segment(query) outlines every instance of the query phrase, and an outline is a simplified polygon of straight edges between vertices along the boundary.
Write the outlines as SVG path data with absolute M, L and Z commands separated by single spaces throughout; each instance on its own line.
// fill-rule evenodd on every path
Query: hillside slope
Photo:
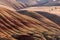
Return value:
M 58 36 L 59 37 L 58 35 L 60 35 L 59 33 L 60 33 L 60 26 L 54 22 L 52 21 L 42 15 L 37 13 L 37 12 L 31 12 L 31 11 L 28 11 L 27 12 L 26 11 L 24 12 L 24 11 L 19 11 L 19 13 L 16 12 L 15 11 L 11 11 L 11 10 L 2 7 L 0 7 L 0 37 L 7 38 L 13 40 L 15 39 L 11 36 L 15 34 L 18 34 L 18 35 L 29 35 L 29 34 L 33 34 L 33 36 L 31 36 L 35 38 L 36 40 L 40 40 L 41 39 L 41 40 L 45 40 L 51 37 L 52 37 L 51 39 L 56 39 L 56 38 L 53 38 Z M 48 35 L 46 35 L 46 32 Z M 45 38 L 47 36 L 48 38 Z M 2 36 L 3 34 L 4 36 Z M 53 35 L 53 37 L 51 35 Z M 48 37 L 49 35 L 50 37 Z M 45 35 L 46 35 L 46 36 Z
M 18 10 L 24 8 L 26 6 L 21 2 L 19 3 L 15 0 L 0 0 L 0 5 L 2 5 L 13 8 L 13 9 Z

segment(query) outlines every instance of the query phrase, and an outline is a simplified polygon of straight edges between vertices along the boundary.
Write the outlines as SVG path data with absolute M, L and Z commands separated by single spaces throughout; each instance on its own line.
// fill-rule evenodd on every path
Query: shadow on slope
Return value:
M 42 15 L 49 19 L 52 21 L 58 24 L 58 25 L 60 25 L 60 17 L 54 14 L 51 14 L 47 12 L 41 12 L 41 11 L 37 11 L 37 13 L 41 14 Z M 28 12 L 29 11 L 23 10 L 23 11 L 18 11 L 19 13 L 25 14 L 29 16 L 30 15 L 30 16 L 33 16 L 34 18 L 39 19 L 39 17 L 36 17 L 36 14 L 32 14 L 32 12 Z M 35 15 L 35 16 L 34 16 Z M 40 17 L 41 18 L 41 17 Z
M 38 11 L 36 12 L 44 16 L 53 21 L 59 25 L 60 25 L 60 16 L 54 15 L 56 14 L 51 14 L 47 12 L 40 12 Z
M 0 38 L 0 40 L 8 40 L 10 39 L 4 38 Z
M 23 10 L 21 11 L 16 11 L 19 12 L 21 14 L 29 16 L 38 20 L 43 23 L 39 24 L 42 26 L 41 24 L 44 23 L 42 24 L 46 24 L 47 27 L 48 24 L 49 27 L 53 27 L 53 29 L 58 27 L 54 24 L 57 24 L 53 21 L 52 21 L 48 18 L 36 12 L 29 11 Z M 50 30 L 46 27 L 44 26 L 44 28 L 45 28 L 50 31 L 52 30 L 50 28 Z
M 18 40 L 35 40 L 32 36 L 26 35 L 13 35 L 11 36 Z
M 60 26 L 55 23 L 42 15 L 37 13 L 38 12 L 34 12 L 24 11 L 26 12 L 22 11 L 18 11 L 20 12 L 18 13 L 14 11 L 12 11 L 8 9 L 1 7 L 0 8 L 0 33 L 4 34 L 5 35 L 6 35 L 5 37 L 7 37 L 7 36 L 12 38 L 13 39 L 13 37 L 10 37 L 12 36 L 10 35 L 17 34 L 22 35 L 26 34 L 30 35 L 27 33 L 31 33 L 37 36 L 32 36 L 35 37 L 37 40 L 38 36 L 37 38 L 38 35 L 40 40 L 40 38 L 43 40 L 45 40 L 45 38 L 43 34 L 41 33 L 45 31 L 46 31 L 52 34 L 60 33 Z M 2 37 L 4 36 L 0 36 L 1 37 Z M 0 34 L 0 35 L 1 35 L 2 34 Z

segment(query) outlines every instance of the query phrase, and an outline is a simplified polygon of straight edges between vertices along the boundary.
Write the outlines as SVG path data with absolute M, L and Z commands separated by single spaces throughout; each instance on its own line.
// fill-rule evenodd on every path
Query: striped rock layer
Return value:
M 15 0 L 0 0 L 0 5 L 3 5 L 11 8 L 15 10 L 18 10 L 23 8 L 26 7 L 22 2 L 19 2 L 19 3 Z
M 12 40 L 14 40 L 14 38 L 12 36 L 13 34 L 24 35 L 34 34 L 30 36 L 32 36 L 37 40 L 46 40 L 46 37 L 47 35 L 49 39 L 50 38 L 53 37 L 53 40 L 56 40 L 54 39 L 55 35 L 56 35 L 60 33 L 60 26 L 54 22 L 45 17 L 40 14 L 36 12 L 26 11 L 28 12 L 22 12 L 22 11 L 18 13 L 19 12 L 12 11 L 8 9 L 1 7 L 0 8 L 0 37 L 8 38 Z M 45 35 L 46 35 L 46 36 L 45 36 Z

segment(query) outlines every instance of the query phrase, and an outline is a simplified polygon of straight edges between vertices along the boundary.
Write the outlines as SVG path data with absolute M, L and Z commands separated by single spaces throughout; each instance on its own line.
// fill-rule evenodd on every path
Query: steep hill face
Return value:
M 0 0 L 0 5 L 2 5 L 10 7 L 14 9 L 18 10 L 25 7 L 25 5 L 21 2 L 19 3 L 15 0 Z
M 51 20 L 60 25 L 60 6 L 43 6 L 39 7 L 31 7 L 23 9 L 20 10 L 22 11 L 26 11 L 26 10 L 30 11 L 37 12 L 42 15 L 46 17 Z
M 57 16 L 54 16 L 54 17 L 52 15 L 50 19 L 50 16 L 48 16 L 48 15 L 51 15 L 52 14 L 46 13 L 46 15 L 44 15 L 45 14 L 45 12 L 40 12 L 40 11 L 39 12 L 36 12 L 36 11 L 25 11 L 25 10 L 18 10 L 25 7 L 25 4 L 22 3 L 22 2 L 18 2 L 16 0 L 6 0 L 6 1 L 5 0 L 0 0 L 0 40 L 18 40 L 19 39 L 22 38 L 22 39 L 25 39 L 26 38 L 27 39 L 27 38 L 30 38 L 32 40 L 33 39 L 33 40 L 60 40 L 60 25 L 54 21 L 56 19 L 54 17 L 57 17 Z M 17 11 L 15 11 L 16 9 Z M 53 20 L 53 18 L 55 19 Z M 37 0 L 40 1 L 40 0 Z M 32 0 L 31 1 L 32 1 Z M 47 15 L 47 16 L 46 15 Z M 59 19 L 58 20 L 59 20 Z
M 40 23 L 40 27 L 37 25 L 37 28 L 36 29 L 39 30 L 39 28 L 41 33 L 43 33 L 43 36 L 47 32 L 47 35 L 50 35 L 50 34 L 56 35 L 57 32 L 56 32 L 56 29 L 55 29 L 59 25 L 52 21 L 49 18 L 46 18 L 46 16 L 42 15 L 43 12 L 39 12 L 40 13 L 32 12 L 32 11 L 18 11 L 20 14 L 26 15 L 36 19 L 39 20 L 39 23 Z M 54 40 L 55 38 L 51 38 L 51 40 Z M 49 40 L 47 37 L 46 40 Z M 55 25 L 57 26 L 55 27 Z M 54 30 L 55 30 L 55 33 Z M 41 37 L 44 38 L 44 37 Z M 51 33 L 49 34 L 49 33 Z M 41 29 L 40 28 L 41 28 Z M 36 31 L 36 30 L 35 30 Z M 46 35 L 45 36 L 46 36 Z M 50 36 L 51 37 L 51 36 Z M 45 40 L 45 39 L 44 39 Z M 57 40 L 57 39 L 56 40 Z
M 34 34 L 30 36 L 35 37 L 35 39 L 39 39 L 43 40 L 44 39 L 45 40 L 47 38 L 44 37 L 45 33 L 49 34 L 47 36 L 51 36 L 52 35 L 56 37 L 57 34 L 60 35 L 59 32 L 60 34 L 60 26 L 58 25 L 54 22 L 43 16 L 42 15 L 35 12 L 31 12 L 27 11 L 23 12 L 25 11 L 19 11 L 19 13 L 15 12 L 5 8 L 1 7 L 0 8 L 0 37 L 6 37 L 6 39 L 8 35 L 9 39 L 13 40 L 12 39 L 14 38 L 10 36 L 15 34 L 22 35 L 27 35 Z M 50 39 L 54 39 L 56 38 L 52 38 Z M 5 36 L 2 36 L 3 35 Z M 48 38 L 49 38 L 50 37 L 48 37 Z

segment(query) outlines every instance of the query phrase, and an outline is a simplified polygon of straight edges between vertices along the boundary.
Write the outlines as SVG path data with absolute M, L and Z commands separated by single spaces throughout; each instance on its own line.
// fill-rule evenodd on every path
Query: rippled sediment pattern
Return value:
M 11 8 L 15 10 L 19 10 L 27 6 L 23 5 L 25 4 L 21 2 L 19 3 L 15 0 L 0 0 L 0 6 L 3 5 Z
M 0 34 L 1 32 L 0 37 L 9 37 L 14 38 L 10 36 L 14 34 L 25 35 L 29 35 L 29 33 L 31 33 L 35 36 L 32 36 L 37 40 L 41 40 L 39 39 L 43 40 L 47 40 L 46 39 L 44 35 L 45 31 L 46 32 L 50 35 L 54 35 L 60 32 L 60 26 L 52 21 L 51 21 L 45 17 L 35 12 L 29 12 L 25 13 L 24 11 L 24 13 L 22 12 L 18 13 L 14 11 L 9 10 L 5 8 L 0 7 Z M 15 39 L 10 39 L 13 40 Z M 5 36 L 2 36 L 3 35 Z

